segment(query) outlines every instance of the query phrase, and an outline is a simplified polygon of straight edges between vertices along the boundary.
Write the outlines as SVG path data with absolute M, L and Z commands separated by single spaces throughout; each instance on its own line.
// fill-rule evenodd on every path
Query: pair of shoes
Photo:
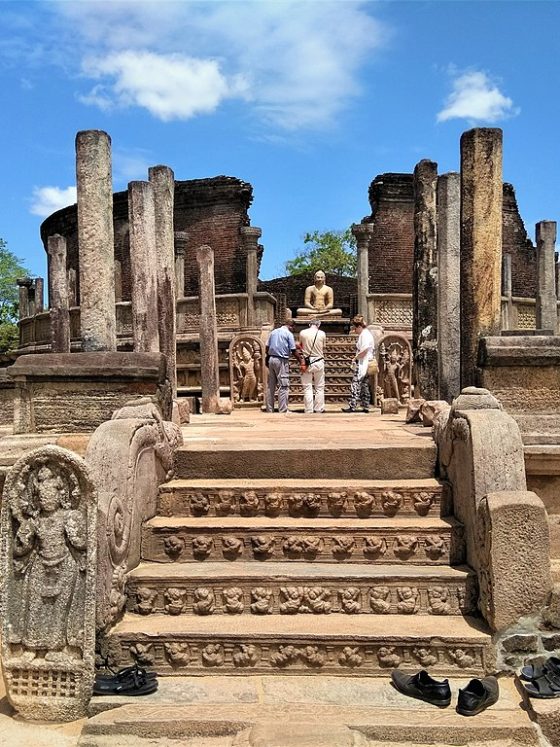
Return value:
M 430 703 L 439 707 L 448 707 L 451 701 L 451 691 L 448 680 L 439 681 L 434 680 L 424 669 L 414 675 L 407 675 L 399 670 L 392 670 L 391 679 L 395 688 L 404 694 Z M 494 677 L 490 676 L 482 679 L 472 679 L 464 689 L 460 689 L 456 709 L 459 714 L 466 716 L 472 716 L 476 715 L 497 702 L 499 697 L 499 691 L 498 680 Z
M 541 664 L 530 664 L 523 667 L 520 674 L 520 678 L 525 681 L 521 684 L 530 697 L 545 699 L 550 699 L 560 697 L 560 658 L 552 656 Z
M 93 695 L 111 695 L 113 694 L 138 696 L 136 695 L 145 695 L 153 693 L 158 689 L 157 674 L 154 672 L 148 672 L 137 665 L 134 665 L 121 669 L 117 673 L 109 675 L 100 674 L 96 675 L 93 687 Z
M 365 407 L 362 407 L 361 410 L 363 413 L 368 413 L 370 412 L 369 408 Z
M 359 411 L 353 408 L 348 407 L 346 408 L 341 408 L 341 411 L 345 413 L 356 413 Z

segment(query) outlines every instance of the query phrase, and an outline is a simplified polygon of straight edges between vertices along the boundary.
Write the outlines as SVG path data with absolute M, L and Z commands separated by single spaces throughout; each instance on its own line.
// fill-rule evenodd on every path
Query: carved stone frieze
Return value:
M 97 497 L 88 466 L 77 454 L 55 446 L 46 446 L 30 452 L 16 463 L 7 473 L 2 502 L 0 576 L 1 657 L 8 700 L 22 717 L 29 720 L 62 721 L 74 720 L 85 715 L 93 684 L 95 655 L 96 515 Z

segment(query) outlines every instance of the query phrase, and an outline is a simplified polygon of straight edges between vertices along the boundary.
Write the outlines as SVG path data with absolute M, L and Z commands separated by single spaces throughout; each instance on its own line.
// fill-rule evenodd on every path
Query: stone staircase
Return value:
M 347 403 L 352 377 L 351 361 L 355 353 L 356 335 L 329 335 L 327 339 L 325 362 L 325 404 Z M 290 404 L 303 404 L 303 395 L 299 367 L 294 358 L 291 362 L 290 379 Z
M 190 451 L 184 446 L 178 454 L 178 477 L 160 487 L 157 516 L 144 523 L 141 564 L 128 575 L 126 616 L 111 630 L 109 638 L 115 665 L 126 666 L 132 659 L 165 675 L 273 674 L 386 675 L 397 665 L 413 671 L 425 666 L 434 674 L 481 675 L 489 665 L 489 633 L 476 615 L 476 578 L 465 564 L 462 525 L 449 515 L 450 502 L 446 487 L 433 478 L 435 450 L 420 437 L 418 448 L 390 445 L 339 450 L 337 461 L 311 445 L 306 453 L 246 447 L 235 456 L 235 449 Z M 310 462 L 320 465 L 313 479 L 303 477 Z

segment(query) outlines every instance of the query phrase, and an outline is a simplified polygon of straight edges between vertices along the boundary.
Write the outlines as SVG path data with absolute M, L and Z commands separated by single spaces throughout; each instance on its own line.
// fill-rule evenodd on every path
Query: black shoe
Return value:
M 399 670 L 394 670 L 391 674 L 391 679 L 396 689 L 404 695 L 422 700 L 441 707 L 445 707 L 449 705 L 451 701 L 451 693 L 448 680 L 438 681 L 432 679 L 426 671 L 422 670 L 414 675 L 408 675 Z
M 359 411 L 353 408 L 348 407 L 346 408 L 341 408 L 341 411 L 345 413 L 355 413 Z
M 365 407 L 362 407 L 361 409 L 363 413 L 368 413 L 370 412 L 369 408 Z
M 497 702 L 499 698 L 499 687 L 497 679 L 491 675 L 482 679 L 472 679 L 465 689 L 459 689 L 458 701 L 456 709 L 457 713 L 466 716 L 473 716 L 478 714 Z

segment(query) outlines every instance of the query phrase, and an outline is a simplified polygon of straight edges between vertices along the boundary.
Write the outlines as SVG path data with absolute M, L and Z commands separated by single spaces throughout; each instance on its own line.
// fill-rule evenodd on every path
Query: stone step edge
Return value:
M 214 490 L 222 488 L 227 489 L 246 489 L 265 490 L 270 486 L 294 490 L 301 487 L 301 491 L 316 492 L 326 492 L 334 488 L 341 488 L 346 487 L 349 491 L 360 488 L 381 489 L 387 488 L 407 490 L 419 490 L 423 488 L 439 492 L 443 491 L 448 486 L 443 482 L 433 477 L 403 480 L 387 478 L 383 480 L 361 479 L 344 479 L 328 478 L 323 480 L 318 484 L 317 478 L 261 478 L 253 479 L 231 478 L 207 478 L 176 478 L 160 484 L 160 489 L 202 489 L 206 487 Z
M 354 517 L 302 517 L 282 516 L 278 517 L 258 516 L 164 516 L 156 515 L 143 523 L 144 530 L 154 530 L 158 532 L 184 529 L 196 531 L 245 531 L 249 532 L 270 531 L 305 531 L 316 532 L 320 529 L 329 533 L 376 530 L 417 532 L 460 531 L 463 526 L 459 520 L 452 516 L 447 517 L 431 516 L 419 518 L 394 516 L 390 517 L 385 516 L 364 518 Z

